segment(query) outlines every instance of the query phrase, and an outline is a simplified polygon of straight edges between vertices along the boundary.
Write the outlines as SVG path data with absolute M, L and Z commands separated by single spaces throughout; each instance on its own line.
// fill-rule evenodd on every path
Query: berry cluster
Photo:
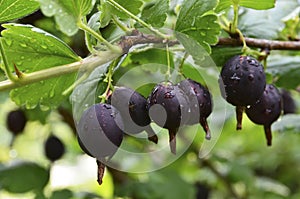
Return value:
M 219 83 L 222 95 L 226 100 L 228 102 L 236 107 L 237 126 L 237 130 L 242 129 L 242 113 L 245 111 L 250 120 L 257 124 L 264 125 L 265 132 L 268 146 L 272 145 L 271 124 L 279 118 L 282 110 L 282 104 L 281 95 L 278 89 L 273 85 L 266 84 L 266 79 L 263 66 L 254 58 L 247 56 L 237 55 L 228 60 L 222 68 L 220 76 Z
M 153 122 L 164 128 L 168 129 L 169 133 L 170 148 L 172 153 L 176 154 L 176 133 L 181 125 L 192 125 L 198 123 L 202 125 L 206 133 L 206 139 L 210 139 L 210 132 L 206 120 L 212 111 L 212 102 L 210 93 L 204 86 L 192 80 L 188 79 L 181 82 L 175 85 L 170 82 L 163 82 L 156 85 L 150 95 L 147 99 L 137 92 L 129 88 L 123 87 L 116 87 L 106 103 L 101 103 L 95 104 L 88 108 L 82 115 L 78 125 L 78 141 L 83 151 L 89 155 L 97 159 L 98 167 L 98 181 L 101 185 L 106 160 L 111 158 L 115 153 L 121 144 L 124 134 L 136 134 L 145 131 L 148 135 L 148 140 L 157 143 L 159 139 L 149 124 Z

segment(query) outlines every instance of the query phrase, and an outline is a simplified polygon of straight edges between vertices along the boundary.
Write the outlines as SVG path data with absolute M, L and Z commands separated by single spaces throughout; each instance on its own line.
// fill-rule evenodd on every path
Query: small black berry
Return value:
M 296 103 L 295 102 L 293 98 L 292 97 L 290 92 L 284 89 L 281 89 L 281 94 L 283 105 L 283 114 L 291 114 L 296 113 L 297 109 Z
M 7 126 L 7 127 L 10 131 L 12 133 L 15 135 L 17 135 L 23 132 L 24 129 L 27 122 L 27 119 L 23 110 L 19 109 L 17 110 L 15 110 L 8 113 L 6 122 Z
M 197 82 L 190 79 L 186 79 L 188 80 L 184 80 L 179 83 L 179 87 L 183 90 L 188 98 L 189 109 L 188 110 L 189 116 L 187 121 L 186 124 L 191 125 L 195 124 L 200 123 L 204 130 L 206 134 L 206 139 L 210 139 L 211 137 L 209 127 L 207 123 L 207 119 L 210 114 L 211 114 L 212 110 L 212 97 L 209 91 L 204 86 Z
M 64 145 L 61 140 L 57 137 L 53 135 L 49 136 L 44 144 L 44 150 L 46 158 L 53 162 L 61 158 L 65 152 L 65 148 Z
M 252 105 L 248 108 L 246 109 L 246 113 L 249 119 L 253 122 L 257 124 L 264 125 L 264 128 L 268 146 L 271 146 L 272 142 L 271 125 L 274 122 L 278 119 L 281 113 L 282 109 L 282 105 L 281 96 L 278 90 L 275 86 L 271 85 L 267 85 L 263 94 L 256 104 Z
M 188 117 L 187 112 L 188 105 L 188 101 L 185 94 L 178 86 L 174 85 L 170 82 L 164 82 L 155 86 L 149 98 L 149 110 L 150 116 L 156 124 L 160 126 L 169 130 L 169 136 L 170 148 L 172 153 L 176 154 L 176 134 L 181 124 L 184 124 Z
M 228 60 L 223 67 L 220 74 L 219 83 L 222 96 L 226 99 L 226 101 L 235 106 L 236 106 L 237 122 L 237 130 L 242 129 L 242 115 L 245 108 L 247 106 L 255 104 L 262 94 L 265 88 L 266 84 L 266 79 L 263 66 L 255 59 L 251 57 L 247 56 L 237 55 Z
M 95 104 L 88 108 L 82 115 L 78 125 L 78 138 L 79 144 L 83 151 L 87 152 L 87 154 L 91 155 L 99 160 L 101 160 L 106 157 L 112 157 L 118 148 L 121 144 L 123 137 L 123 130 L 122 132 L 123 125 L 121 116 L 118 110 L 111 105 L 103 103 L 98 103 L 100 104 Z
M 150 126 L 151 120 L 148 114 L 147 103 L 146 98 L 141 95 L 137 92 L 129 88 L 123 87 L 116 87 L 112 94 L 110 98 L 110 102 L 115 108 L 119 110 L 123 120 L 124 127 L 123 131 L 130 134 L 136 134 L 141 132 L 145 130 L 148 134 L 148 139 L 153 142 L 157 144 L 158 139 L 154 132 Z

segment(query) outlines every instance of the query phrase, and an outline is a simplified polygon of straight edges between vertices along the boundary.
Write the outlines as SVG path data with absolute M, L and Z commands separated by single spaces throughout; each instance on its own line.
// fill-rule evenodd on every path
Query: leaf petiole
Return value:
M 133 19 L 138 22 L 145 27 L 155 34 L 165 39 L 169 39 L 169 36 L 162 33 L 158 30 L 154 28 L 150 25 L 142 20 L 138 17 L 133 14 L 123 7 L 113 0 L 107 0 L 112 6 L 119 10 L 123 12 Z
M 122 51 L 122 49 L 120 47 L 113 45 L 102 37 L 101 35 L 96 32 L 87 25 L 80 20 L 77 25 L 78 25 L 79 28 L 90 34 L 98 40 L 103 43 L 112 51 L 116 53 L 121 53 Z
M 19 79 L 19 78 L 12 74 L 9 68 L 9 66 L 6 55 L 4 51 L 3 45 L 2 42 L 3 42 L 1 38 L 0 41 L 0 51 L 2 59 L 4 66 L 5 73 L 9 80 L 13 82 L 17 82 Z M 16 72 L 19 71 L 18 69 Z

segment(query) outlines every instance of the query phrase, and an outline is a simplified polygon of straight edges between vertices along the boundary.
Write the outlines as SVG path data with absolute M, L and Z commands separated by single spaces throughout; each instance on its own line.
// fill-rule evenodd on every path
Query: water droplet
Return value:
M 41 82 L 40 80 L 40 84 L 44 84 L 44 83 L 43 79 Z
M 240 76 L 239 78 L 235 72 L 232 77 L 229 78 L 235 82 L 235 83 L 239 82 L 240 78 Z
M 18 61 L 17 63 L 16 61 L 16 65 L 20 66 L 21 65 L 24 63 L 22 61 Z
M 42 45 L 40 46 L 44 49 L 45 49 L 49 48 L 45 45 Z
M 19 57 L 23 60 L 25 57 L 23 56 Z
M 48 9 L 52 9 L 53 7 L 52 3 L 51 5 L 50 3 L 48 6 Z
M 20 46 L 26 48 L 27 46 L 28 45 L 24 43 L 20 43 Z
M 249 74 L 248 79 L 250 80 L 248 81 L 253 81 L 254 79 L 254 75 L 253 74 Z
M 85 104 L 84 107 L 88 107 L 89 105 L 90 104 Z
M 85 131 L 86 130 L 88 129 L 88 125 L 86 123 L 84 126 Z
M 204 32 L 200 32 L 201 37 L 202 36 L 206 36 L 206 33 Z
M 49 94 L 49 97 L 52 98 L 54 97 L 55 93 L 54 89 L 52 89 Z
M 43 111 L 47 111 L 51 108 L 48 106 L 44 105 L 40 104 L 40 109 Z
M 12 158 L 16 158 L 18 154 L 16 150 L 15 149 L 11 149 L 9 152 L 9 157 Z
M 89 118 L 92 119 L 93 119 L 93 115 L 89 115 Z
M 273 111 L 270 109 L 266 109 L 265 111 L 265 115 L 266 113 L 267 115 L 271 113 Z

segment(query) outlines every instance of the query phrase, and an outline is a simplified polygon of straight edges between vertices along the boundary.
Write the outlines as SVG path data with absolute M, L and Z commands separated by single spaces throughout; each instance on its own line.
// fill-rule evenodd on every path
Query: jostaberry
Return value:
M 169 133 L 169 137 L 170 147 L 172 153 L 176 154 L 176 134 L 181 124 L 184 124 L 185 120 L 187 120 L 187 110 L 184 109 L 188 107 L 188 102 L 186 98 L 185 93 L 176 85 L 174 85 L 170 82 L 163 82 L 156 85 L 148 99 L 149 101 L 149 110 L 150 116 L 156 124 L 164 128 L 168 129 Z
M 242 129 L 242 115 L 245 108 L 247 106 L 255 104 L 262 95 L 264 91 L 266 84 L 266 80 L 263 66 L 255 59 L 249 56 L 237 55 L 228 60 L 223 67 L 221 71 L 219 82 L 222 95 L 226 100 L 228 102 L 236 107 L 237 126 L 237 130 Z
M 150 126 L 151 120 L 149 116 L 147 106 L 147 102 L 146 98 L 141 95 L 137 92 L 129 88 L 125 87 L 116 87 L 112 94 L 110 98 L 110 103 L 117 109 L 118 109 L 122 117 L 124 127 L 123 131 L 130 134 L 136 134 L 141 132 L 145 130 L 147 132 L 149 140 L 157 144 L 158 139 L 154 132 Z
M 186 124 L 191 125 L 195 124 L 200 123 L 204 130 L 206 134 L 206 139 L 210 140 L 211 136 L 209 128 L 209 127 L 207 123 L 207 119 L 210 114 L 211 114 L 212 110 L 212 97 L 209 91 L 209 90 L 199 83 L 190 79 L 185 79 L 187 80 L 184 80 L 179 83 L 179 87 L 183 90 L 188 98 L 189 109 L 188 111 L 189 115 Z
M 249 119 L 255 123 L 257 124 L 264 125 L 264 128 L 267 141 L 267 145 L 270 146 L 272 145 L 272 141 L 271 124 L 278 119 L 281 113 L 282 109 L 282 104 L 281 97 L 280 93 L 276 87 L 272 85 L 267 85 L 261 97 L 257 102 L 257 103 L 253 105 L 246 109 L 246 113 Z

